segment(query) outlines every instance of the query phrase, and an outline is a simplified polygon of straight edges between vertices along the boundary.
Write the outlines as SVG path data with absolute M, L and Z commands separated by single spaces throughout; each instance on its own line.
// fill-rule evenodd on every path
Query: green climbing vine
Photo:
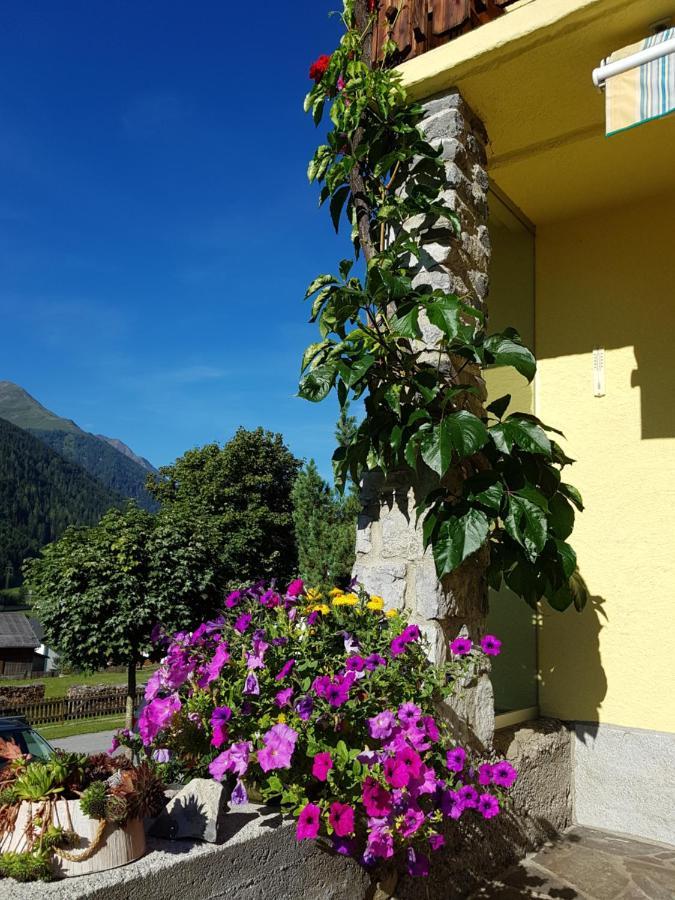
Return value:
M 327 204 L 336 232 L 344 221 L 351 229 L 353 256 L 340 262 L 336 274 L 320 274 L 306 291 L 321 339 L 305 349 L 299 395 L 317 403 L 335 389 L 341 406 L 362 398 L 366 416 L 347 444 L 337 448 L 333 458 L 337 486 L 367 470 L 379 469 L 385 474 L 406 469 L 420 489 L 418 515 L 422 517 L 425 546 L 431 545 L 439 578 L 452 572 L 480 548 L 489 547 L 488 579 L 494 588 L 505 585 L 533 606 L 543 597 L 556 609 L 585 605 L 586 591 L 577 569 L 575 552 L 567 541 L 574 526 L 575 510 L 584 508 L 578 491 L 562 479 L 562 471 L 572 462 L 551 435 L 561 434 L 527 413 L 507 413 L 510 396 L 499 397 L 486 405 L 481 370 L 486 367 L 513 367 L 530 382 L 536 373 L 536 360 L 514 329 L 488 335 L 485 317 L 477 300 L 414 282 L 422 232 L 435 222 L 459 235 L 459 220 L 442 199 L 448 186 L 440 154 L 421 132 L 422 107 L 408 100 L 398 72 L 385 65 L 369 65 L 366 47 L 376 4 L 362 0 L 344 0 L 344 34 L 334 54 L 318 58 L 309 72 L 315 82 L 304 103 L 318 126 L 327 114 L 330 120 L 326 141 L 317 148 L 308 170 L 309 181 L 321 185 L 320 204 Z M 441 334 L 432 351 L 422 340 L 422 325 L 429 321 Z M 385 59 L 396 50 L 391 41 L 384 47 Z

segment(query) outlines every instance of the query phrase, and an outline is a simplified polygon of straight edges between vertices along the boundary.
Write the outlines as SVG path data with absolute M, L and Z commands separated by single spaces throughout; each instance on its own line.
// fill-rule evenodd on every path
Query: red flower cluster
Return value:
M 377 6 L 377 0 L 368 0 L 368 8 L 370 13 L 372 13 L 376 10 Z
M 309 71 L 309 76 L 315 83 L 319 83 L 330 65 L 331 56 L 327 55 L 321 55 L 316 61 L 311 64 Z

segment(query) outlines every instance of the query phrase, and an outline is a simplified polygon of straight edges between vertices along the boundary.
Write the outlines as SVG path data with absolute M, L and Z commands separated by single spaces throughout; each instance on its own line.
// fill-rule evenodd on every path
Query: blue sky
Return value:
M 157 465 L 166 464 L 190 447 L 230 437 L 238 424 L 281 431 L 296 455 L 316 458 L 324 474 L 329 474 L 336 403 L 314 405 L 294 397 L 302 349 L 315 337 L 302 301 L 307 282 L 349 253 L 347 233 L 336 239 L 326 210 L 318 210 L 316 190 L 306 183 L 306 165 L 319 136 L 301 109 L 311 60 L 336 45 L 340 23 L 327 15 L 339 0 L 245 3 L 174 0 L 33 0 L 4 4 L 0 34 L 0 378 L 18 382 L 53 411 L 73 419 L 84 429 L 120 438 Z

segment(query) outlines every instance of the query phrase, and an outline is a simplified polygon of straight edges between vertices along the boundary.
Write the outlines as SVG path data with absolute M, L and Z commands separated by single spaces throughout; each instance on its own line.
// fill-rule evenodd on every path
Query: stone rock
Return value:
M 228 812 L 229 791 L 221 784 L 211 779 L 197 779 L 192 780 L 173 796 L 165 809 L 156 820 L 151 830 L 152 834 L 157 837 L 174 840 L 196 839 L 210 843 L 222 843 L 225 839 L 225 818 Z
M 383 597 L 386 609 L 402 610 L 404 606 L 404 599 L 406 583 L 406 563 L 383 563 L 372 566 L 362 565 L 358 560 L 353 570 L 353 575 L 364 588 L 371 594 Z

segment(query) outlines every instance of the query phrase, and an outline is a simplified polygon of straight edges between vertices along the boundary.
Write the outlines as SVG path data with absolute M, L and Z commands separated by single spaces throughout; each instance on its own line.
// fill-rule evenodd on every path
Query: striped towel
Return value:
M 675 110 L 675 54 L 671 53 L 666 56 L 609 78 L 606 83 L 606 135 L 608 136 L 635 126 L 653 119 L 659 118 Z M 675 28 L 670 28 L 637 43 L 617 51 L 610 56 L 607 62 L 614 62 L 639 51 L 675 37 Z

